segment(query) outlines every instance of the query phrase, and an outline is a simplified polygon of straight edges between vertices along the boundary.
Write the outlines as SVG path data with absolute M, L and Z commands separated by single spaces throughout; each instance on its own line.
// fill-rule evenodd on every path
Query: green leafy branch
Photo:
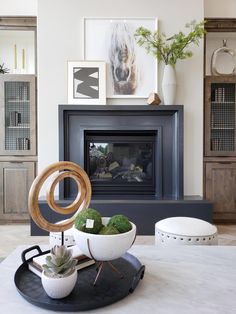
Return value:
M 168 38 L 167 38 L 165 34 L 158 31 L 152 32 L 144 27 L 140 27 L 136 30 L 134 34 L 137 44 L 144 47 L 148 53 L 152 54 L 158 61 L 162 61 L 166 64 L 169 64 L 173 66 L 176 64 L 178 59 L 186 59 L 192 57 L 193 53 L 186 48 L 191 44 L 199 45 L 201 39 L 206 32 L 204 28 L 205 20 L 197 24 L 195 20 L 191 22 L 186 24 L 185 27 L 190 29 L 189 33 L 185 34 L 181 31 L 178 33 Z

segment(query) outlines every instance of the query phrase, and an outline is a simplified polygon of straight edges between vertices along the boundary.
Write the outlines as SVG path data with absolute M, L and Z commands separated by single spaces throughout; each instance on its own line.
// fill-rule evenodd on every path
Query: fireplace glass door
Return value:
M 103 131 L 87 131 L 85 135 L 85 168 L 91 181 L 93 189 L 93 194 L 153 194 L 155 190 L 155 155 L 154 157 L 155 149 L 156 133 L 152 132 L 132 131 L 134 132 L 120 131 L 115 132 Z

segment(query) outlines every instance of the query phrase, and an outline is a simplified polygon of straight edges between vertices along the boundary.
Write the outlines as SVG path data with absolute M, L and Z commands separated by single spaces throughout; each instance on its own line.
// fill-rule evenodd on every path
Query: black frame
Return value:
M 84 136 L 84 132 L 88 130 L 126 130 L 124 131 L 139 130 L 156 131 L 160 135 L 158 145 L 161 149 L 163 163 L 158 165 L 160 173 L 162 173 L 160 185 L 156 184 L 160 188 L 154 192 L 154 197 L 161 199 L 179 199 L 183 198 L 183 105 L 159 106 L 144 106 L 140 105 L 136 106 L 118 106 L 120 105 L 110 106 L 82 105 L 59 105 L 59 160 L 69 160 L 77 163 L 84 168 Z M 72 198 L 70 191 L 70 184 L 67 182 L 60 184 L 59 195 L 60 199 Z M 75 154 L 75 150 L 83 152 L 79 157 Z

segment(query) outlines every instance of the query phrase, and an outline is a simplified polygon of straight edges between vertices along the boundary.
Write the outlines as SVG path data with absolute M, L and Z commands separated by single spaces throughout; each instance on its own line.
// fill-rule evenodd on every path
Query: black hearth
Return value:
M 67 106 L 59 105 L 60 160 L 68 160 L 78 163 L 86 170 L 92 183 L 93 196 L 124 195 L 128 196 L 143 195 L 150 195 L 159 199 L 178 199 L 183 197 L 183 106 Z M 60 199 L 73 198 L 77 193 L 77 187 L 72 180 L 67 180 L 60 188 Z

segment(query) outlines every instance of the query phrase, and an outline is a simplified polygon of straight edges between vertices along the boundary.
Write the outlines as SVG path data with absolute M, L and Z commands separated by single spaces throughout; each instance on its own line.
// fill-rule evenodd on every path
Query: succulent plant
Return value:
M 65 245 L 61 246 L 56 245 L 50 250 L 50 255 L 46 257 L 46 264 L 42 265 L 43 269 L 48 277 L 54 277 L 58 278 L 65 277 L 71 274 L 74 270 L 75 266 L 77 262 L 72 256 L 72 250 L 68 249 Z
M 9 72 L 9 69 L 4 67 L 4 63 L 2 64 L 0 64 L 0 74 L 4 74 Z

